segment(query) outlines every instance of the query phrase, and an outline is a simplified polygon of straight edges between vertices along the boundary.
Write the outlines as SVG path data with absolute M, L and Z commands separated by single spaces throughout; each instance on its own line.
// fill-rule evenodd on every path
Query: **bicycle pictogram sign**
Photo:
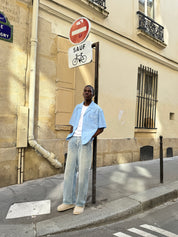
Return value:
M 76 54 L 75 58 L 72 60 L 72 64 L 75 66 L 79 63 L 85 63 L 87 60 L 87 56 L 85 55 L 83 55 L 82 51 L 80 54 Z
M 81 66 L 85 64 L 90 63 L 92 60 L 92 46 L 91 48 L 92 42 L 88 41 L 85 42 L 85 43 L 69 48 L 68 53 L 68 60 L 69 68 L 71 68 Z

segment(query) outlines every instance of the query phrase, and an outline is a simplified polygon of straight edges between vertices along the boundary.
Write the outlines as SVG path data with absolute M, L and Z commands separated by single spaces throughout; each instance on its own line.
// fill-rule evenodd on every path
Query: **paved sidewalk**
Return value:
M 160 170 L 159 159 L 148 161 L 137 162 L 106 167 L 97 168 L 97 184 L 96 203 L 95 205 L 91 204 L 92 188 L 90 175 L 90 180 L 87 204 L 84 213 L 78 216 L 72 214 L 72 210 L 61 213 L 56 211 L 57 206 L 62 202 L 63 174 L 56 175 L 51 177 L 26 182 L 20 185 L 14 185 L 3 188 L 0 188 L 0 237 L 28 237 L 51 236 L 55 233 L 60 233 L 101 223 L 113 219 L 122 219 L 172 199 L 178 197 L 178 157 L 174 157 L 172 158 L 164 158 L 164 183 L 160 185 Z M 10 207 L 14 203 L 38 201 L 42 200 L 51 200 L 51 213 L 46 215 L 32 216 L 10 219 L 6 219 L 6 216 Z

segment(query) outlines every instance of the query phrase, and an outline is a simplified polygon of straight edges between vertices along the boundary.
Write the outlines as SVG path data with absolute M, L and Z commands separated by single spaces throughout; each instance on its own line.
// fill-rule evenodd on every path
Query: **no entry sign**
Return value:
M 72 44 L 79 44 L 83 42 L 87 39 L 88 36 L 90 31 L 91 25 L 88 19 L 83 17 L 80 18 L 75 21 L 74 22 L 71 27 L 70 30 L 69 34 L 69 38 Z

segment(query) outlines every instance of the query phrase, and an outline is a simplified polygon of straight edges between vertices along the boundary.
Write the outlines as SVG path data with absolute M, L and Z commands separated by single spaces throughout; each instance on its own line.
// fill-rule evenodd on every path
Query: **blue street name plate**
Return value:
M 0 39 L 3 40 L 10 42 L 13 42 L 13 26 L 11 25 L 10 24 L 8 20 L 2 12 L 0 12 Z

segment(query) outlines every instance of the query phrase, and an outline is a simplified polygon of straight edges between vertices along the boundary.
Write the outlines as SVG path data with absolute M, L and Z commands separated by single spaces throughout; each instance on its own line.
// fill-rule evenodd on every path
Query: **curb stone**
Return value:
M 91 207 L 85 210 L 84 214 L 77 216 L 72 215 L 72 212 L 70 218 L 68 215 L 67 224 L 65 218 L 59 214 L 59 216 L 51 219 L 39 222 L 36 225 L 37 237 L 47 236 L 50 234 L 55 234 L 64 232 L 69 231 L 77 230 L 97 225 L 111 221 L 124 219 L 128 217 L 149 209 L 159 205 L 170 200 L 178 197 L 178 180 L 176 182 L 157 187 L 150 189 L 139 194 L 131 195 L 129 197 L 125 197 L 105 204 L 101 207 L 97 208 Z

